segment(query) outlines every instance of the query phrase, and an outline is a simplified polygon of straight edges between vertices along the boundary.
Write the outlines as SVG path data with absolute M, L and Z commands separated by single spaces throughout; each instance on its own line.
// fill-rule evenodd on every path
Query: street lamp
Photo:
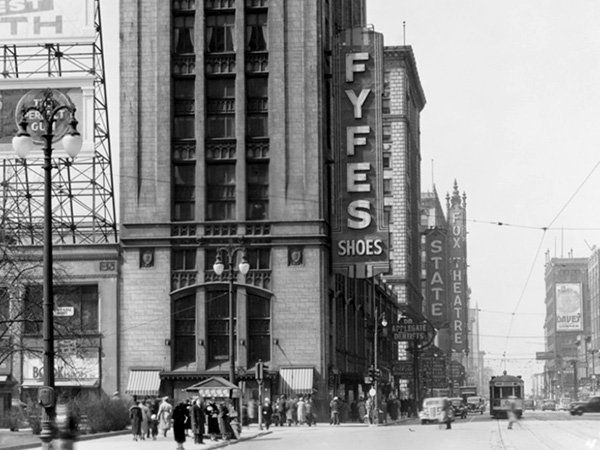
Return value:
M 245 255 L 246 251 L 243 247 L 230 245 L 226 247 L 218 247 L 216 258 L 213 268 L 214 272 L 219 276 L 223 273 L 226 267 L 221 256 L 223 253 L 227 262 L 228 278 L 229 322 L 229 357 L 230 361 L 229 372 L 229 381 L 235 385 L 235 374 L 234 335 L 234 318 L 233 313 L 234 297 L 233 293 L 234 287 L 234 274 L 233 265 L 234 259 L 238 252 L 242 252 L 242 259 L 238 266 L 239 271 L 243 276 L 248 273 L 250 266 Z
M 54 433 L 55 400 L 54 395 L 55 382 L 54 365 L 54 333 L 53 312 L 54 308 L 53 289 L 53 274 L 52 270 L 53 262 L 51 225 L 52 213 L 51 183 L 52 179 L 52 156 L 55 124 L 63 118 L 66 111 L 70 116 L 69 131 L 62 138 L 62 144 L 67 154 L 73 159 L 78 154 L 82 146 L 82 138 L 76 129 L 78 121 L 74 118 L 76 109 L 69 101 L 65 104 L 58 101 L 56 96 L 65 96 L 58 91 L 47 89 L 43 91 L 41 101 L 23 107 L 20 113 L 19 131 L 12 141 L 13 147 L 18 157 L 25 159 L 36 146 L 27 130 L 29 124 L 28 120 L 35 120 L 44 132 L 43 137 L 44 173 L 44 222 L 43 245 L 43 330 L 44 352 L 43 362 L 44 376 L 44 386 L 39 390 L 40 401 L 43 405 L 40 437 L 43 449 L 50 449 Z
M 378 387 L 378 379 L 379 375 L 378 362 L 378 333 L 379 323 L 381 323 L 381 326 L 385 328 L 388 323 L 385 316 L 385 311 L 379 316 L 377 304 L 375 305 L 374 318 L 374 371 L 373 388 L 375 392 L 374 399 L 374 407 L 376 416 L 374 422 L 379 423 Z

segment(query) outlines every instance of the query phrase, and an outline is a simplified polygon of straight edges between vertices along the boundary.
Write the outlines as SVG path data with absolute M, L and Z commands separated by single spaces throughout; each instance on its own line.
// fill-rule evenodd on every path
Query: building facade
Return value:
M 586 337 L 590 335 L 591 328 L 590 313 L 591 308 L 588 284 L 588 258 L 552 258 L 548 257 L 545 265 L 546 307 L 546 317 L 544 325 L 545 350 L 553 357 L 545 363 L 545 373 L 554 398 L 577 398 L 576 382 L 585 372 L 584 358 L 580 356 L 581 349 L 587 346 Z

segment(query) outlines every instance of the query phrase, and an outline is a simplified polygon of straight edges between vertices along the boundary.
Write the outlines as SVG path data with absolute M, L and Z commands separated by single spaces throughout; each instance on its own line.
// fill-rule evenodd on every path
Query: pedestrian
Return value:
M 136 441 L 142 437 L 141 433 L 142 411 L 138 404 L 135 404 L 130 407 L 129 412 L 129 417 L 131 421 L 131 425 L 133 440 Z
M 310 394 L 307 395 L 306 404 L 306 420 L 309 427 L 313 425 L 316 425 L 316 415 L 314 411 L 314 404 L 312 398 Z
M 278 401 L 277 407 L 278 417 L 278 426 L 282 426 L 286 423 L 287 407 L 286 397 L 284 393 L 283 395 L 281 395 Z
M 191 407 L 191 412 L 190 416 L 191 420 L 191 426 L 194 438 L 194 444 L 203 444 L 203 438 L 205 427 L 205 417 L 204 408 L 202 402 L 200 398 L 196 398 L 193 403 Z
M 380 412 L 383 423 L 387 423 L 387 402 L 385 398 L 383 399 L 382 400 L 380 407 L 379 405 L 379 410 L 378 412 L 379 414 Z
M 158 406 L 152 400 L 148 399 L 146 403 L 148 410 L 149 419 L 148 420 L 148 433 L 147 438 L 153 437 L 151 438 L 155 441 L 158 434 L 158 422 L 157 418 Z
M 510 395 L 509 400 L 509 409 L 507 413 L 508 421 L 508 429 L 512 429 L 515 422 L 517 422 L 518 418 L 517 412 L 516 397 Z
M 217 416 L 219 431 L 221 436 L 223 440 L 230 440 L 231 436 L 229 424 L 229 412 L 227 407 L 224 403 L 220 403 L 218 407 L 218 416 Z
M 273 409 L 269 398 L 266 398 L 263 405 L 262 410 L 263 423 L 265 426 L 267 430 L 268 430 L 271 424 L 272 417 L 273 413 Z
M 179 450 L 184 450 L 183 444 L 186 440 L 186 421 L 188 420 L 187 409 L 187 405 L 183 402 L 179 402 L 173 410 L 172 416 L 173 420 L 173 429 L 174 439 L 178 445 L 177 448 Z
M 185 431 L 186 437 L 188 436 L 193 437 L 193 433 L 191 430 L 192 426 L 191 425 L 191 410 L 192 404 L 190 399 L 189 398 L 185 400 L 186 412 Z
M 205 414 L 208 426 L 208 433 L 212 441 L 216 440 L 220 432 L 219 427 L 218 418 L 219 412 L 214 398 L 212 398 L 208 404 L 207 403 Z
M 373 422 L 373 415 L 374 403 L 373 398 L 369 396 L 366 400 L 365 405 L 366 412 L 365 421 L 366 424 L 372 424 Z
M 144 440 L 149 436 L 149 426 L 150 412 L 148 408 L 144 402 L 140 400 L 138 404 L 140 408 L 141 412 L 141 439 Z
M 247 413 L 244 417 L 244 421 L 248 423 L 245 424 L 248 425 L 257 421 L 257 403 L 255 399 L 251 399 L 248 401 L 247 408 Z
M 291 398 L 286 401 L 287 408 L 286 415 L 286 416 L 288 427 L 291 427 L 293 423 L 297 423 L 296 401 Z
M 452 413 L 453 409 L 451 403 L 448 399 L 444 398 L 443 403 L 441 414 L 441 422 L 446 424 L 446 429 L 451 429 L 451 423 L 453 420 L 453 415 Z
M 297 419 L 299 424 L 302 425 L 307 422 L 306 421 L 306 403 L 303 398 L 304 397 L 300 396 L 296 405 L 297 415 Z
M 366 405 L 364 398 L 365 397 L 360 397 L 358 402 L 357 403 L 357 411 L 359 423 L 360 422 L 367 424 L 369 423 L 368 415 Z
M 167 433 L 171 426 L 171 421 L 173 410 L 172 406 L 168 401 L 168 397 L 163 397 L 162 402 L 160 403 L 157 415 L 158 425 L 159 430 L 162 432 L 164 437 L 166 437 Z
M 339 425 L 340 423 L 339 416 L 340 408 L 340 404 L 339 399 L 336 395 L 330 403 L 330 424 L 333 425 Z

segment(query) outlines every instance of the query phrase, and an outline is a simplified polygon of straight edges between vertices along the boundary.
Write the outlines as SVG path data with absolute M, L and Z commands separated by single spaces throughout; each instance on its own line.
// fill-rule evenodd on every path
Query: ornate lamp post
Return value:
M 24 160 L 35 147 L 34 142 L 27 130 L 30 121 L 37 123 L 42 131 L 44 163 L 44 222 L 43 245 L 43 330 L 44 352 L 43 360 L 44 380 L 44 385 L 39 392 L 39 400 L 43 407 L 40 439 L 43 449 L 50 449 L 54 433 L 55 404 L 54 393 L 55 384 L 54 367 L 54 333 L 53 312 L 54 308 L 53 289 L 53 261 L 51 228 L 52 214 L 51 182 L 52 178 L 52 144 L 55 137 L 54 132 L 56 123 L 64 123 L 65 113 L 69 114 L 69 131 L 62 138 L 62 144 L 67 154 L 73 159 L 82 148 L 82 138 L 76 129 L 78 121 L 74 118 L 76 109 L 64 94 L 51 89 L 43 90 L 41 101 L 36 101 L 30 106 L 24 105 L 20 112 L 19 131 L 12 141 L 16 154 Z M 61 103 L 55 98 L 61 96 L 67 101 Z
M 217 250 L 216 262 L 212 265 L 214 271 L 219 277 L 227 267 L 228 273 L 228 282 L 229 320 L 229 357 L 230 361 L 229 372 L 229 381 L 234 384 L 236 383 L 235 376 L 235 358 L 234 351 L 235 347 L 234 332 L 234 313 L 233 309 L 234 303 L 234 261 L 238 252 L 242 252 L 242 259 L 238 266 L 238 270 L 242 275 L 246 275 L 249 271 L 250 267 L 245 255 L 246 251 L 244 247 L 231 245 L 230 246 L 220 247 Z M 223 263 L 223 259 L 221 255 L 224 255 L 227 266 Z

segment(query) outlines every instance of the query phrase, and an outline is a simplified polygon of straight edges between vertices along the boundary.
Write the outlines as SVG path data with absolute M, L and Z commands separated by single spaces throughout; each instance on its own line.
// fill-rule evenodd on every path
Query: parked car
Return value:
M 463 401 L 464 400 L 460 397 L 453 397 L 448 399 L 451 403 L 454 410 L 454 415 L 455 417 L 466 418 L 467 416 L 468 411 L 467 406 Z
M 592 397 L 586 401 L 576 402 L 572 402 L 569 407 L 569 411 L 571 415 L 581 415 L 585 412 L 600 412 L 600 397 Z
M 467 397 L 467 408 L 469 412 L 483 414 L 485 410 L 486 406 L 485 403 L 485 399 L 479 396 L 469 396 L 471 397 Z
M 541 410 L 544 411 L 548 410 L 552 411 L 555 411 L 556 409 L 556 403 L 552 400 L 546 400 L 542 403 Z
M 533 399 L 525 399 L 523 403 L 523 409 L 526 410 L 535 410 L 535 403 Z
M 423 405 L 422 409 L 419 413 L 419 419 L 421 420 L 421 424 L 424 424 L 432 422 L 439 422 L 440 417 L 442 412 L 444 401 L 447 400 L 445 397 L 433 397 L 431 398 L 425 398 L 423 401 Z

